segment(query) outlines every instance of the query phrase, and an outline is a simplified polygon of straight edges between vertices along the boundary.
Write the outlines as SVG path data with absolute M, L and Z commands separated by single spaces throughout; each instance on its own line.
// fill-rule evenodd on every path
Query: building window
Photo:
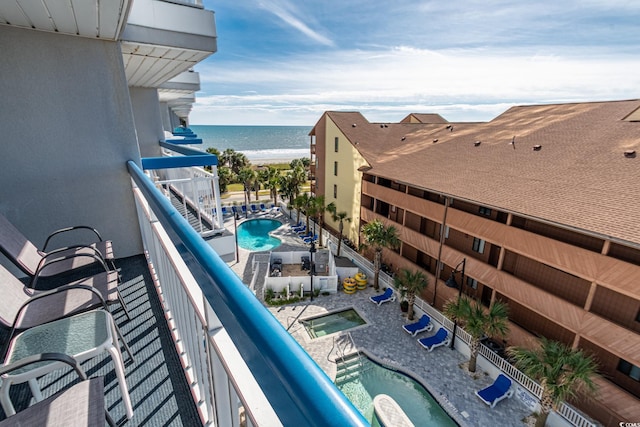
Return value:
M 334 184 L 333 187 L 333 195 L 334 199 L 337 198 L 337 185 Z
M 483 206 L 479 207 L 479 214 L 486 216 L 491 216 L 492 211 L 490 208 L 482 207 Z
M 477 280 L 470 277 L 467 277 L 466 284 L 469 288 L 476 289 L 478 284 Z
M 485 241 L 481 239 L 477 238 L 474 238 L 473 243 L 472 250 L 481 254 L 484 252 Z
M 334 150 L 337 154 L 338 151 L 339 145 L 339 137 L 335 137 L 334 144 Z
M 337 176 L 338 174 L 338 162 L 336 161 L 334 161 L 334 176 Z
M 636 322 L 640 322 L 640 308 L 635 319 Z
M 640 367 L 636 366 L 625 360 L 620 359 L 617 370 L 628 376 L 636 381 L 640 382 Z

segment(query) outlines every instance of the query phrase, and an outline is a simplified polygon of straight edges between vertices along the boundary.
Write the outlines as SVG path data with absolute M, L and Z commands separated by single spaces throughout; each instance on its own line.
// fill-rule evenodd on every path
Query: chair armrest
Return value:
M 61 248 L 50 252 L 43 256 L 38 265 L 35 272 L 28 285 L 29 288 L 36 289 L 36 284 L 41 274 L 48 266 L 74 258 L 79 257 L 87 257 L 92 259 L 100 264 L 104 268 L 105 272 L 109 272 L 109 269 L 104 259 L 98 250 L 89 246 L 73 246 L 71 247 Z M 70 249 L 87 249 L 90 253 L 75 253 L 62 257 L 51 260 L 52 257 Z
M 62 353 L 41 353 L 39 354 L 31 355 L 7 365 L 0 367 L 0 375 L 3 375 L 31 364 L 46 361 L 57 361 L 65 363 L 72 367 L 82 380 L 87 380 L 88 377 L 75 358 Z
M 101 236 L 98 231 L 94 228 L 89 226 L 79 225 L 81 226 L 75 226 L 63 228 L 55 231 L 48 236 L 44 244 L 42 251 L 46 251 L 46 249 L 50 241 L 53 237 L 58 235 L 64 233 L 77 230 L 89 230 L 95 234 L 99 241 L 103 240 Z

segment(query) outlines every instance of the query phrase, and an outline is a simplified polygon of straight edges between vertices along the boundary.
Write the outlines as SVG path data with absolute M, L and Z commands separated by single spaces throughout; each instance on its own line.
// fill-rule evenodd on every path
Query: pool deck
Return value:
M 378 294 L 370 285 L 366 290 L 361 290 L 350 296 L 341 292 L 333 295 L 315 297 L 312 302 L 308 299 L 299 303 L 278 307 L 267 307 L 332 380 L 336 375 L 336 365 L 334 361 L 341 353 L 338 347 L 347 354 L 354 351 L 347 333 L 339 333 L 312 340 L 298 320 L 353 306 L 368 324 L 348 330 L 356 348 L 382 364 L 409 374 L 424 385 L 438 401 L 461 426 L 521 426 L 526 425 L 523 419 L 532 413 L 516 396 L 502 401 L 494 408 L 490 408 L 476 396 L 475 392 L 491 384 L 494 380 L 480 370 L 472 377 L 464 365 L 468 359 L 460 353 L 447 347 L 440 347 L 428 352 L 418 344 L 417 339 L 402 330 L 402 324 L 410 323 L 400 309 L 398 300 L 378 306 L 370 301 L 369 297 Z M 257 214 L 248 218 L 264 216 L 279 219 L 285 225 L 272 233 L 284 243 L 273 252 L 309 249 L 287 225 L 295 223 L 283 214 Z M 251 265 L 254 258 L 261 261 L 265 259 L 264 253 L 253 253 L 240 249 L 240 263 L 231 262 L 230 266 L 245 283 L 250 283 L 253 275 Z M 266 265 L 261 266 L 255 286 L 256 292 L 260 297 Z M 419 334 L 418 339 L 435 334 L 437 326 L 432 331 Z

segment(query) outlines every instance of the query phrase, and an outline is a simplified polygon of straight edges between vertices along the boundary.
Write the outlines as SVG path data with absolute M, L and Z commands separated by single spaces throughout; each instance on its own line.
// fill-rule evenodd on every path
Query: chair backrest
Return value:
M 42 255 L 36 246 L 31 242 L 11 223 L 0 213 L 0 251 L 25 273 L 31 276 L 34 275 L 42 258 Z
M 494 383 L 494 386 L 498 389 L 504 393 L 509 390 L 512 384 L 512 381 L 507 377 L 504 374 L 500 374 L 496 379 Z
M 383 295 L 384 295 L 385 298 L 387 298 L 391 297 L 393 293 L 393 289 L 389 287 L 389 288 L 386 289 Z
M 445 328 L 441 327 L 434 336 L 434 337 L 439 339 L 440 340 L 444 340 L 447 336 L 448 332 Z
M 425 327 L 423 326 L 427 326 L 430 322 L 430 317 L 428 316 L 429 315 L 423 314 L 419 320 L 419 325 Z
M 0 293 L 2 296 L 2 302 L 0 305 L 0 324 L 8 328 L 12 325 L 20 307 L 31 297 L 33 291 L 28 288 L 2 265 L 0 265 Z

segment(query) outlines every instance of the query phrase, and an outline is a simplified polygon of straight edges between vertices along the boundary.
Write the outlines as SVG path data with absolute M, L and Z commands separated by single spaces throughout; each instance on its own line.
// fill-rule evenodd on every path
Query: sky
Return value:
M 218 51 L 194 68 L 200 75 L 201 87 L 190 115 L 190 124 L 243 125 L 290 125 L 313 126 L 325 111 L 360 111 L 370 122 L 397 122 L 410 113 L 438 113 L 450 121 L 488 121 L 515 105 L 634 99 L 640 98 L 640 0 L 543 0 L 528 2 L 521 0 L 395 0 L 386 2 L 367 0 L 204 0 L 204 7 L 215 12 Z

